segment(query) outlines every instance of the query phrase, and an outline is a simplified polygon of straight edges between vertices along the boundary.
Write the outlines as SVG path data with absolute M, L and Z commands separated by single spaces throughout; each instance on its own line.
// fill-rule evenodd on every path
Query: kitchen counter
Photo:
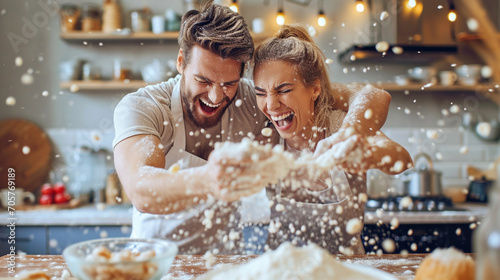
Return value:
M 10 215 L 7 211 L 0 212 L 0 224 L 8 224 L 12 218 L 18 218 L 15 221 L 16 225 L 21 226 L 78 226 L 82 225 L 99 226 L 108 225 L 112 226 L 123 225 L 132 225 L 132 207 L 130 204 L 126 205 L 117 204 L 119 205 L 108 205 L 105 207 L 96 207 L 96 205 L 86 205 L 76 208 L 70 209 L 48 210 L 14 211 L 14 215 Z
M 396 254 L 387 254 L 385 255 L 361 255 L 347 256 L 339 255 L 338 259 L 343 262 L 379 269 L 389 273 L 399 279 L 404 280 L 409 280 L 414 278 L 416 270 L 427 254 L 417 254 L 404 256 Z M 16 256 L 15 261 L 16 262 L 15 275 L 25 271 L 45 271 L 48 276 L 60 278 L 65 270 L 68 270 L 65 260 L 61 255 L 27 255 L 23 256 Z M 184 255 L 177 255 L 169 272 L 163 279 L 180 280 L 185 280 L 192 279 L 212 269 L 206 268 L 205 256 L 196 255 L 192 256 Z M 255 255 L 214 255 L 214 267 L 223 264 L 236 264 L 245 263 L 255 258 Z M 12 279 L 7 277 L 14 277 L 13 273 L 9 274 L 7 269 L 9 255 L 0 258 L 0 279 Z
M 62 225 L 66 226 L 91 225 L 100 226 L 109 225 L 132 225 L 132 205 L 107 205 L 103 211 L 99 209 L 94 205 L 87 205 L 74 209 L 52 210 L 26 211 L 16 211 L 14 216 L 9 215 L 7 211 L 0 212 L 0 225 L 5 225 L 10 222 L 9 218 L 17 217 L 16 225 L 21 226 L 53 226 Z M 455 204 L 459 208 L 465 209 L 465 211 L 420 212 L 393 212 L 387 211 L 365 212 L 365 224 L 375 224 L 379 222 L 388 223 L 395 217 L 398 219 L 400 224 L 418 224 L 441 223 L 472 223 L 481 220 L 487 213 L 488 209 L 486 204 Z

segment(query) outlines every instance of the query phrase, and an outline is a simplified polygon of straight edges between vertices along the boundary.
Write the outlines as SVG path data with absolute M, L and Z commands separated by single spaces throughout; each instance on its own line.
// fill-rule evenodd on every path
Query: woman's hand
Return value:
M 378 169 L 389 175 L 393 175 L 398 174 L 412 166 L 411 158 L 408 153 L 402 146 L 391 140 L 381 132 L 377 131 L 374 136 L 364 136 L 361 134 L 356 134 L 352 130 L 346 129 L 320 141 L 314 154 L 317 163 L 328 167 L 341 169 L 349 173 L 362 175 L 369 169 Z

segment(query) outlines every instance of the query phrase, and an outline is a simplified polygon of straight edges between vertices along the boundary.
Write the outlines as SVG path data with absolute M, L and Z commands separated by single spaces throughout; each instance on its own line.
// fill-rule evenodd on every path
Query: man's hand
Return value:
M 288 169 L 283 166 L 276 163 L 280 160 L 279 154 L 269 146 L 263 146 L 251 141 L 247 139 L 239 143 L 234 143 L 226 142 L 218 146 L 209 157 L 206 167 L 206 171 L 209 189 L 214 196 L 222 200 L 230 202 L 259 192 L 268 184 L 276 183 L 278 179 L 283 177 L 288 173 Z

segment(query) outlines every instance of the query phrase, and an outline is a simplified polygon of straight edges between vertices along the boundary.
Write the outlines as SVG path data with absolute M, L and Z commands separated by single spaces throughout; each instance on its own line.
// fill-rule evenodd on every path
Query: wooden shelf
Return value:
M 483 37 L 480 35 L 476 33 L 460 32 L 462 33 L 457 34 L 457 39 L 460 41 L 466 42 L 473 41 L 478 41 L 483 40 Z M 497 37 L 500 41 L 500 33 L 497 33 Z
M 74 31 L 72 32 L 61 32 L 60 37 L 65 40 L 70 42 L 75 41 L 139 41 L 143 40 L 154 41 L 168 40 L 172 41 L 177 40 L 179 33 L 178 31 L 172 32 L 157 33 L 147 32 L 134 32 L 126 34 L 95 32 L 90 32 Z
M 492 90 L 495 92 L 500 92 L 500 86 L 493 84 L 480 84 L 468 86 L 466 85 L 456 85 L 450 86 L 436 85 L 432 85 L 428 86 L 424 84 L 416 84 L 400 85 L 393 83 L 387 83 L 383 84 L 373 84 L 375 87 L 383 89 L 387 91 L 405 91 L 407 90 L 412 91 L 435 92 L 469 92 L 478 91 L 483 92 Z
M 144 81 L 140 80 L 120 81 L 83 81 L 77 80 L 79 81 L 68 81 L 60 82 L 60 88 L 69 90 L 73 92 L 84 91 L 97 91 L 120 90 L 136 90 L 149 84 Z

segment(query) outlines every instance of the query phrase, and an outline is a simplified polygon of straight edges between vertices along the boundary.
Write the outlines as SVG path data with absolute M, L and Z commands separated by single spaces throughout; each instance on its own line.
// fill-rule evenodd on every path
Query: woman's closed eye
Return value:
M 267 94 L 265 90 L 261 88 L 257 87 L 255 87 L 255 92 L 256 96 L 263 97 L 265 97 Z

